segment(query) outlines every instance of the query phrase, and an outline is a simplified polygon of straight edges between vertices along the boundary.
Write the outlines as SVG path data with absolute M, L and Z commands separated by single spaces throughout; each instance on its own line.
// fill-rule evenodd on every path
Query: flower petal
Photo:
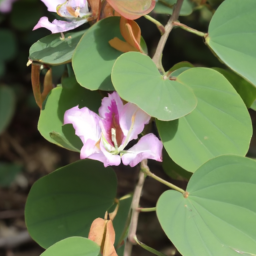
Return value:
M 113 142 L 112 141 L 111 129 L 114 128 L 116 132 L 116 136 L 117 144 L 120 146 L 123 140 L 123 133 L 119 123 L 119 117 L 121 112 L 123 108 L 123 104 L 121 99 L 117 93 L 113 92 L 112 94 L 109 94 L 109 96 L 102 99 L 102 103 L 100 108 L 99 111 L 100 116 L 103 118 L 102 123 L 102 131 L 104 136 L 110 145 L 114 146 Z
M 87 20 L 86 19 L 80 20 L 79 21 L 73 20 L 69 22 L 55 19 L 52 23 L 50 22 L 49 21 L 47 17 L 42 17 L 33 29 L 34 30 L 38 29 L 43 27 L 49 30 L 53 33 L 58 33 L 68 31 L 73 29 L 87 22 Z
M 150 116 L 134 104 L 130 103 L 128 103 L 123 107 L 123 111 L 121 112 L 120 119 L 120 125 L 124 135 L 129 137 L 128 140 L 126 138 L 126 145 L 130 141 L 134 139 L 137 139 L 139 134 L 143 131 L 145 124 L 148 124 L 150 120 Z
M 46 6 L 48 10 L 48 11 L 52 12 L 56 12 L 56 9 L 59 4 L 62 4 L 66 1 L 64 0 L 41 0 Z
M 0 12 L 5 13 L 7 13 L 11 11 L 13 2 L 17 1 L 15 0 L 2 0 L 4 1 L 0 1 Z
M 117 166 L 121 164 L 121 157 L 118 155 L 111 154 L 111 153 L 106 150 L 102 142 L 101 140 L 100 147 L 100 148 L 105 157 L 106 158 L 98 161 L 102 161 L 105 167 L 112 165 Z
M 56 11 L 57 9 L 57 13 L 59 16 L 71 19 L 78 18 L 82 18 L 91 14 L 89 11 L 88 4 L 87 0 L 69 0 L 57 6 Z
M 101 129 L 99 123 L 100 118 L 97 114 L 85 107 L 80 109 L 76 106 L 66 111 L 64 115 L 64 124 L 72 124 L 75 130 L 75 134 L 80 137 L 81 141 L 82 140 L 83 144 L 86 144 L 87 140 L 91 140 L 95 142 L 95 144 L 99 141 L 101 134 Z
M 143 160 L 146 159 L 153 159 L 157 161 L 162 161 L 162 153 L 163 145 L 161 141 L 153 134 L 152 133 L 144 136 L 139 140 L 137 144 L 130 148 L 127 153 L 125 153 L 122 157 L 122 161 L 124 165 L 129 165 L 133 167 Z

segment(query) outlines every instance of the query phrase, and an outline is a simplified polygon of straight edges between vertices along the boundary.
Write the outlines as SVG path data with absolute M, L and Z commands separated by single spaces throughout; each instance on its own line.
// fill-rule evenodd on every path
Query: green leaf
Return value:
M 115 231 L 115 238 L 116 236 L 115 242 L 115 246 L 117 246 L 121 243 L 125 236 L 125 230 L 129 214 L 131 206 L 132 199 L 132 195 L 128 195 L 126 198 L 125 196 L 123 200 L 122 197 L 119 202 L 119 207 L 118 212 L 114 220 L 113 219 L 113 223 Z
M 207 44 L 224 63 L 251 83 L 256 86 L 256 74 L 255 69 L 256 53 L 255 49 L 256 37 L 256 0 L 247 0 L 245 5 L 243 1 L 237 0 L 225 0 L 219 7 L 214 14 L 209 26 L 209 34 L 206 40 Z
M 145 54 L 148 54 L 148 50 L 147 45 L 143 37 L 141 35 L 140 45 L 142 49 Z
M 89 232 L 90 226 L 93 220 L 99 217 L 103 217 L 108 208 L 113 204 L 116 193 L 117 183 L 116 176 L 112 168 L 104 168 L 101 162 L 90 160 L 81 160 L 61 168 L 54 172 L 38 180 L 32 187 L 29 193 L 25 209 L 25 217 L 28 230 L 32 238 L 41 246 L 46 248 L 63 239 L 72 236 L 80 236 L 87 237 Z
M 211 69 L 201 68 L 191 68 L 177 77 L 178 83 L 189 85 L 193 90 L 198 99 L 198 104 L 195 110 L 190 114 L 185 117 L 179 119 L 172 122 L 165 122 L 157 121 L 157 127 L 165 148 L 172 159 L 180 166 L 189 172 L 193 172 L 200 166 L 207 161 L 217 156 L 225 154 L 245 155 L 248 150 L 252 134 L 252 126 L 250 116 L 244 103 L 233 87 L 224 76 Z
M 239 255 L 256 255 L 256 231 L 255 226 L 256 206 L 256 202 L 253 197 L 256 189 L 256 161 L 247 158 L 236 156 L 221 156 L 207 162 L 194 173 L 187 186 L 188 197 L 186 199 L 181 193 L 170 190 L 163 193 L 159 199 L 157 205 L 157 216 L 165 233 L 182 255 L 186 256 L 205 255 L 203 256 L 222 255 L 236 256 Z
M 65 239 L 58 242 L 50 247 L 44 252 L 39 256 L 98 256 L 100 252 L 100 248 L 97 244 L 90 240 L 86 238 L 80 237 L 70 237 Z
M 9 187 L 14 180 L 16 176 L 20 171 L 21 173 L 22 167 L 19 165 L 18 165 L 11 163 L 6 163 L 0 162 L 0 187 Z
M 91 90 L 103 90 L 110 91 L 114 90 L 111 81 L 110 75 L 112 67 L 117 57 L 121 55 L 122 53 L 113 48 L 109 45 L 109 41 L 115 37 L 117 37 L 124 41 L 123 37 L 121 36 L 119 24 L 120 22 L 120 17 L 109 17 L 98 22 L 88 29 L 84 36 L 82 38 L 75 51 L 72 61 L 73 66 L 76 77 L 80 85 Z
M 197 104 L 197 100 L 193 92 L 188 86 L 178 82 L 169 80 L 167 77 L 165 78 L 161 75 L 153 62 L 149 57 L 137 52 L 129 52 L 120 56 L 116 61 L 113 67 L 112 74 L 112 82 L 120 97 L 127 101 L 135 104 L 147 113 L 152 116 L 165 121 L 177 119 L 188 114 L 194 110 Z
M 80 39 L 85 32 L 85 30 L 77 32 L 69 32 L 65 33 L 65 40 L 61 40 L 60 34 L 52 34 L 42 38 L 32 45 L 29 51 L 29 59 L 39 62 L 51 65 L 58 65 L 70 62 L 74 51 Z
M 250 108 L 256 98 L 256 88 L 250 83 L 246 81 L 246 80 L 235 73 L 231 71 L 219 68 L 213 68 L 225 76 L 233 86 L 237 92 L 241 97 L 248 108 Z
M 173 12 L 173 5 L 174 7 L 177 1 L 178 0 L 158 0 L 154 9 L 153 12 L 161 14 L 166 14 L 171 15 Z M 190 15 L 193 11 L 194 4 L 190 1 L 188 0 L 184 0 L 180 13 L 180 16 L 185 16 Z
M 16 39 L 14 34 L 11 30 L 5 29 L 0 29 L 0 47 L 1 51 L 0 58 L 0 62 L 5 61 L 7 61 L 12 59 L 15 57 L 17 49 Z
M 166 151 L 167 150 L 163 150 L 163 161 L 162 165 L 164 170 L 167 175 L 176 180 L 189 180 L 192 174 L 189 172 L 188 172 L 182 168 L 178 165 L 171 159 Z
M 13 116 L 15 111 L 15 95 L 13 91 L 10 87 L 6 86 L 0 86 L 0 134 L 6 129 L 12 119 Z
M 92 92 L 81 87 L 75 82 L 75 84 L 73 80 L 68 80 L 70 81 L 65 81 L 66 87 L 64 88 L 60 86 L 53 89 L 46 100 L 43 108 L 41 111 L 39 120 L 38 125 L 38 129 L 41 134 L 44 138 L 50 142 L 73 151 L 80 151 L 82 145 L 81 141 L 79 137 L 75 135 L 75 132 L 71 124 L 63 126 L 63 120 L 65 111 L 75 106 L 79 105 L 79 108 L 86 107 L 97 113 L 101 103 L 101 98 L 99 92 Z M 67 86 L 70 82 L 71 86 Z

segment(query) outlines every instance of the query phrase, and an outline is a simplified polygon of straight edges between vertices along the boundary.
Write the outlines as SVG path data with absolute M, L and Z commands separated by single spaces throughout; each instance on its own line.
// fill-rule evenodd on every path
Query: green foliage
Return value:
M 255 222 L 256 204 L 252 197 L 256 188 L 256 164 L 254 160 L 244 158 L 237 156 L 220 156 L 209 161 L 199 168 L 192 177 L 187 186 L 188 197 L 186 198 L 179 192 L 169 190 L 163 193 L 159 199 L 157 205 L 157 215 L 161 225 L 167 236 L 171 240 L 182 255 L 190 256 L 201 255 L 226 255 L 235 256 L 239 254 L 254 255 L 256 251 L 256 231 L 253 224 Z
M 160 74 L 155 65 L 150 58 L 140 53 L 130 52 L 125 54 L 124 54 L 117 59 L 113 67 L 112 74 L 112 81 L 115 88 L 121 97 L 126 100 L 135 104 L 147 113 L 152 116 L 165 121 L 177 119 L 190 113 L 196 108 L 197 101 L 192 91 L 188 86 L 177 81 L 171 81 Z
M 63 120 L 65 111 L 75 106 L 79 105 L 79 108 L 86 107 L 97 113 L 100 105 L 101 99 L 99 92 L 92 92 L 81 87 L 74 80 L 70 80 L 64 82 L 65 87 L 59 86 L 51 91 L 48 97 L 45 102 L 44 107 L 41 111 L 39 120 L 38 125 L 38 129 L 41 134 L 50 142 L 58 145 L 73 151 L 80 151 L 82 144 L 79 138 L 75 134 L 73 127 L 70 124 L 63 126 Z
M 9 124 L 14 114 L 15 108 L 15 95 L 13 91 L 10 87 L 6 86 L 0 86 L 0 134 L 3 133 Z
M 48 248 L 45 252 L 40 255 L 42 256 L 93 256 L 98 256 L 100 251 L 100 247 L 92 241 L 82 237 L 69 237 L 71 238 L 67 238 L 60 241 Z
M 76 78 L 79 84 L 84 87 L 91 90 L 103 90 L 110 91 L 114 90 L 111 82 L 110 75 L 112 67 L 117 57 L 121 55 L 121 52 L 118 51 L 110 46 L 108 42 L 115 37 L 117 37 L 124 40 L 121 35 L 119 25 L 120 21 L 120 17 L 110 17 L 100 21 L 92 26 L 85 34 L 82 38 L 78 46 L 75 51 L 72 61 L 73 67 L 75 72 Z
M 82 160 L 61 168 L 50 174 L 38 180 L 32 187 L 27 200 L 25 211 L 25 216 L 27 227 L 32 238 L 42 247 L 47 248 L 57 242 L 65 238 L 73 236 L 80 236 L 87 237 L 89 232 L 90 226 L 93 220 L 99 217 L 104 217 L 105 213 L 114 202 L 116 194 L 117 181 L 115 174 L 111 168 L 104 168 L 102 164 L 96 161 L 90 160 Z
M 80 31 L 78 32 L 71 32 L 65 33 L 65 38 L 63 41 L 60 37 L 60 34 L 52 34 L 40 39 L 36 43 L 31 46 L 29 53 L 29 58 L 34 61 L 52 65 L 58 65 L 70 62 L 75 49 L 80 39 L 85 32 L 86 31 Z
M 256 79 L 255 66 L 256 54 L 254 44 L 256 40 L 256 2 L 253 0 L 247 0 L 245 5 L 243 1 L 237 0 L 225 0 L 220 6 L 214 14 L 209 25 L 209 34 L 205 41 L 208 45 L 224 63 L 251 83 L 256 87 Z
M 217 156 L 225 154 L 234 154 L 244 156 L 248 150 L 252 134 L 252 127 L 249 114 L 245 105 L 230 83 L 224 77 L 214 70 L 203 68 L 191 68 L 177 77 L 177 82 L 188 85 L 192 88 L 198 100 L 197 108 L 192 113 L 178 120 L 167 122 L 157 121 L 157 126 L 165 148 L 173 161 L 189 172 L 195 172 L 197 168 L 207 161 Z
M 173 8 L 175 5 L 177 1 L 178 0 L 158 0 L 154 9 L 153 12 L 161 14 L 167 14 L 171 15 L 173 12 Z M 185 16 L 190 15 L 193 11 L 194 4 L 189 0 L 184 0 L 181 10 L 180 14 L 181 16 Z

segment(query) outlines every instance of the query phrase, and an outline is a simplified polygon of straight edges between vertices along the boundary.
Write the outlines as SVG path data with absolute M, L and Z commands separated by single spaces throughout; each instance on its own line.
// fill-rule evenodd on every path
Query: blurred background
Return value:
M 41 38 L 51 33 L 45 29 L 32 30 L 40 17 L 47 16 L 53 21 L 55 14 L 47 12 L 45 5 L 39 0 L 16 0 L 10 8 L 4 9 L 1 5 L 4 0 L 0 1 L 0 256 L 38 256 L 43 250 L 28 236 L 24 219 L 24 207 L 27 195 L 32 185 L 36 180 L 62 166 L 66 165 L 79 159 L 79 154 L 71 152 L 51 144 L 42 137 L 36 128 L 40 111 L 34 100 L 31 86 L 30 67 L 26 66 L 31 45 Z M 196 66 L 215 67 L 224 67 L 204 44 L 203 39 L 180 29 L 174 29 L 169 37 L 164 51 L 163 64 L 166 71 L 179 61 L 188 61 Z M 163 232 L 154 213 L 141 213 L 138 229 L 138 239 L 156 249 L 161 251 L 167 255 L 179 255 Z M 134 190 L 139 169 L 120 166 L 115 168 L 119 182 L 118 194 L 122 196 Z M 196 9 L 191 15 L 179 18 L 181 22 L 206 33 L 212 15 L 211 11 L 205 7 Z M 163 185 L 147 178 L 141 201 L 141 207 L 154 207 L 159 196 L 167 188 Z M 137 21 L 141 28 L 143 36 L 148 46 L 150 57 L 154 54 L 160 35 L 155 25 L 142 17 Z M 183 180 L 176 181 L 167 176 L 159 163 L 151 161 L 149 166 L 154 173 L 185 188 L 187 182 Z M 53 68 L 53 78 L 55 87 L 59 82 L 66 66 L 62 65 Z M 152 13 L 150 14 L 164 25 L 169 20 L 169 15 Z M 249 154 L 252 158 L 256 156 L 256 146 L 255 137 L 253 137 Z M 136 246 L 133 255 L 150 255 L 150 253 Z M 256 119 L 255 112 L 250 110 L 251 117 L 254 125 Z M 88 25 L 84 25 L 76 30 L 84 29 Z

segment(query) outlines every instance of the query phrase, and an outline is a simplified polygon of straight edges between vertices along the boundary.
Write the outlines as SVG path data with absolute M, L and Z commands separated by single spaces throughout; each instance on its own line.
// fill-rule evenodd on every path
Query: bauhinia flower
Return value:
M 89 11 L 88 4 L 87 0 L 41 0 L 47 7 L 49 12 L 56 12 L 60 16 L 67 19 L 69 21 L 55 20 L 51 23 L 47 17 L 42 17 L 33 29 L 34 30 L 38 29 L 43 27 L 49 30 L 53 33 L 59 33 L 71 30 L 87 22 L 91 14 Z
M 137 139 L 139 134 L 143 131 L 144 127 L 150 120 L 150 116 L 143 111 L 134 104 L 130 103 L 123 104 L 122 100 L 116 92 L 114 92 L 103 99 L 101 107 L 99 109 L 99 115 L 91 111 L 86 107 L 79 109 L 78 106 L 72 108 L 66 111 L 64 117 L 64 124 L 72 124 L 75 130 L 75 134 L 80 137 L 83 144 L 80 154 L 81 159 L 89 158 L 103 162 L 105 167 L 112 165 L 119 165 L 122 159 L 123 164 L 133 167 L 144 159 L 153 159 L 157 161 L 162 161 L 162 152 L 163 144 L 155 135 L 151 133 L 141 137 L 137 144 L 128 149 L 125 149 L 131 140 Z

